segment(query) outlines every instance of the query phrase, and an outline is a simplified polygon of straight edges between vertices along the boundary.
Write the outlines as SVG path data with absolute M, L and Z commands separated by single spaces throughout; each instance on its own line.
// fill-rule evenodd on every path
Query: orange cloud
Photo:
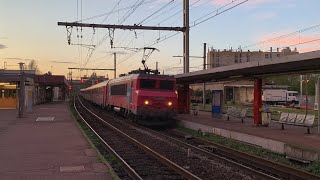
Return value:
M 257 45 L 257 46 L 263 49 L 268 49 L 269 47 L 273 47 L 274 49 L 278 48 L 293 47 L 291 48 L 297 47 L 298 51 L 301 52 L 306 52 L 310 51 L 319 50 L 320 48 L 320 34 L 300 34 L 299 33 L 289 36 L 283 36 L 280 38 L 276 38 L 281 36 L 270 35 L 264 36 L 260 38 L 259 42 L 262 42 Z

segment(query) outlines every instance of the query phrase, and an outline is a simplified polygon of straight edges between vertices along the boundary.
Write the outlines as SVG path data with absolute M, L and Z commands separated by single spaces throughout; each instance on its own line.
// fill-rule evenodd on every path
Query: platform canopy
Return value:
M 8 70 L 0 69 L 0 82 L 16 82 L 20 81 L 20 70 Z M 25 76 L 25 77 L 33 79 L 35 75 L 35 70 L 24 70 Z
M 320 51 L 311 51 L 313 52 L 302 53 L 294 55 L 281 57 L 281 58 L 274 57 L 273 59 L 264 59 L 259 61 L 255 61 L 235 64 L 234 65 L 224 66 L 198 71 L 182 74 L 175 75 L 178 84 L 189 84 L 209 82 L 213 82 L 229 80 L 246 79 L 251 79 L 272 76 L 288 74 L 296 74 L 313 73 L 320 72 Z

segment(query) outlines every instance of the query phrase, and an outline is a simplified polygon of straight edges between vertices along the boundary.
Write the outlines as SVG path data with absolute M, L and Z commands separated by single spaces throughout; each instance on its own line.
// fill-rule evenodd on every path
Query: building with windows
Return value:
M 268 59 L 272 60 L 276 60 L 278 58 L 291 55 L 298 54 L 297 49 L 291 50 L 289 47 L 279 51 L 279 47 L 274 53 L 270 48 L 270 52 L 258 51 L 249 51 L 235 50 L 237 51 L 230 49 L 218 50 L 211 48 L 208 53 L 207 56 L 207 64 L 208 64 L 207 68 L 213 68 L 222 66 L 226 66 L 235 64 L 248 62 L 262 60 Z
M 259 51 L 249 51 L 235 50 L 231 49 L 217 50 L 212 48 L 208 51 L 207 56 L 207 69 L 212 68 L 217 68 L 223 66 L 233 65 L 241 63 L 263 60 L 277 60 L 277 58 L 298 54 L 299 53 L 296 48 L 292 51 L 289 47 L 281 50 L 278 49 L 274 52 L 271 47 L 269 52 Z M 223 82 L 212 82 L 206 83 L 206 91 L 219 90 L 223 90 L 223 102 L 227 104 L 253 104 L 254 98 L 254 82 L 249 80 L 244 79 L 235 81 L 232 80 Z M 266 85 L 262 88 L 267 89 L 287 89 L 289 86 Z M 190 86 L 194 90 L 203 90 L 203 84 L 195 84 Z

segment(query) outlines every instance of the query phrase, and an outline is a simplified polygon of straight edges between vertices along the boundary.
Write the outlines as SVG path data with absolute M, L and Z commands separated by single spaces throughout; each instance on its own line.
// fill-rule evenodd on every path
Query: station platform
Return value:
M 24 118 L 17 118 L 17 110 L 0 110 L 0 179 L 12 180 L 19 179 L 30 179 L 35 180 L 39 179 L 53 180 L 57 179 L 66 180 L 88 180 L 113 179 L 108 173 L 108 167 L 100 161 L 96 152 L 90 145 L 72 118 L 67 103 L 63 103 L 47 104 L 34 106 L 33 113 L 26 113 Z
M 247 117 L 244 119 L 244 123 L 241 123 L 241 119 L 230 117 L 229 122 L 224 114 L 223 114 L 215 118 L 211 112 L 198 111 L 198 115 L 190 114 L 179 114 L 176 118 L 179 125 L 188 128 L 205 132 L 211 133 L 236 140 L 266 149 L 292 157 L 304 160 L 314 161 L 315 160 L 320 160 L 320 136 L 317 127 L 311 128 L 311 134 L 307 134 L 307 128 L 299 126 L 285 125 L 285 129 L 281 131 L 281 124 L 271 121 L 268 127 L 260 126 L 255 126 L 253 118 Z

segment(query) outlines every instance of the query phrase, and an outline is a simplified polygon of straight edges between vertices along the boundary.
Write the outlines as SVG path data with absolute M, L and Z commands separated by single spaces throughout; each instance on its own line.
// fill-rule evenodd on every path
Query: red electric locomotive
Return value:
M 84 98 L 107 109 L 118 112 L 128 117 L 131 117 L 146 125 L 163 125 L 171 122 L 172 118 L 176 115 L 178 104 L 175 78 L 173 76 L 163 75 L 159 75 L 157 70 L 155 74 L 143 73 L 145 71 L 140 71 L 136 74 L 132 74 L 115 79 L 106 81 L 81 90 L 81 93 Z

